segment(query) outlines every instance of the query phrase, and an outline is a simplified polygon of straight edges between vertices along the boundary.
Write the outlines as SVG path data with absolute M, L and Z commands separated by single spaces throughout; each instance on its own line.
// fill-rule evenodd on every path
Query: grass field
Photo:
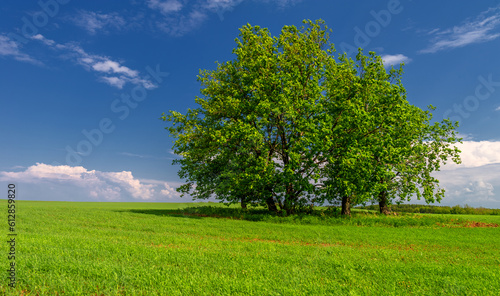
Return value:
M 86 203 L 18 201 L 16 217 L 18 234 L 16 248 L 17 288 L 8 288 L 8 244 L 3 244 L 0 262 L 4 273 L 1 277 L 0 294 L 11 295 L 500 295 L 500 227 L 463 227 L 500 224 L 500 216 L 412 215 L 389 217 L 360 213 L 349 219 L 335 218 L 266 217 L 261 215 L 258 221 L 248 221 L 241 215 L 235 219 L 224 217 L 204 217 L 195 209 L 175 210 L 201 204 L 135 203 Z M 5 225 L 4 238 L 9 229 Z M 467 221 L 483 222 L 475 224 Z

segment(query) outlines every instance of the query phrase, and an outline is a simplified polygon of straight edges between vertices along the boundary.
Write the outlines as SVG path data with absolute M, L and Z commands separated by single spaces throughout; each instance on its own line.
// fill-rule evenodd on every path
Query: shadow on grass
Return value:
M 202 206 L 200 207 L 190 207 L 179 209 L 135 209 L 121 210 L 118 212 L 127 212 L 160 216 L 178 217 L 195 219 L 210 218 L 218 218 L 235 220 L 258 221 L 266 221 L 276 223 L 290 222 L 292 220 L 296 222 L 304 220 L 309 220 L 313 216 L 319 217 L 321 213 L 326 213 L 323 211 L 314 211 L 313 213 L 307 214 L 302 213 L 297 215 L 293 215 L 286 217 L 283 213 L 279 214 L 271 212 L 266 209 L 260 208 L 251 208 L 247 209 L 212 206 Z M 336 213 L 330 211 L 329 214 L 333 216 Z
M 117 212 L 124 212 L 162 216 L 177 217 L 197 219 L 208 218 L 219 218 L 237 220 L 262 221 L 277 215 L 270 212 L 266 209 L 245 209 L 209 206 L 203 206 L 201 207 L 190 207 L 179 209 L 134 209 L 120 210 Z
M 256 208 L 248 209 L 207 206 L 201 207 L 190 207 L 179 209 L 135 209 L 121 210 L 118 212 L 125 212 L 160 216 L 165 217 L 172 217 L 196 219 L 211 218 L 238 220 L 243 220 L 257 222 L 296 224 L 323 225 L 328 225 L 332 226 L 337 225 L 365 226 L 398 227 L 491 227 L 498 227 L 498 224 L 490 224 L 462 219 L 456 219 L 440 215 L 434 215 L 432 216 L 408 213 L 401 213 L 395 216 L 392 215 L 388 216 L 373 212 L 354 211 L 351 217 L 341 217 L 339 214 L 339 209 L 331 208 L 324 210 L 315 210 L 308 214 L 301 214 L 285 216 L 270 212 L 266 209 L 260 209 Z
M 120 210 L 116 212 L 125 212 L 143 214 L 161 216 L 178 217 L 196 219 L 202 219 L 203 217 L 204 216 L 200 216 L 190 215 L 183 212 L 184 209 L 180 210 L 181 209 L 167 209 L 163 210 L 159 209 L 131 209 L 127 210 Z

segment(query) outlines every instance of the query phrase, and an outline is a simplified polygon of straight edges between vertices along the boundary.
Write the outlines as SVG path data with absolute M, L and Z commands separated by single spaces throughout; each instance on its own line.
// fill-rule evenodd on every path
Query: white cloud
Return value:
M 108 27 L 116 29 L 122 28 L 126 25 L 126 21 L 123 17 L 116 13 L 109 13 L 109 14 L 93 12 L 91 11 L 80 10 L 77 16 L 71 20 L 78 26 L 86 30 L 91 34 L 95 34 L 97 31 L 102 32 Z
M 105 179 L 114 183 L 118 184 L 132 195 L 135 199 L 149 200 L 153 198 L 155 190 L 153 189 L 154 185 L 148 185 L 142 184 L 139 180 L 135 179 L 130 171 L 124 171 L 120 172 L 100 172 L 99 175 Z
M 8 56 L 13 58 L 18 61 L 27 62 L 38 65 L 42 65 L 43 64 L 39 61 L 33 58 L 27 54 L 22 52 L 19 44 L 7 36 L 3 35 L 0 34 L 0 56 Z
M 130 77 L 134 77 L 138 76 L 138 72 L 127 67 L 123 66 L 122 66 L 118 63 L 111 60 L 103 60 L 105 61 L 98 62 L 92 65 L 92 68 L 97 71 L 108 73 L 122 73 Z
M 122 155 L 132 157 L 145 158 L 149 158 L 151 157 L 147 155 L 133 154 L 135 153 L 121 152 L 123 153 L 119 153 Z
M 147 4 L 149 8 L 153 9 L 158 10 L 163 14 L 169 14 L 173 12 L 177 12 L 181 10 L 183 6 L 178 0 L 167 0 L 163 1 L 159 0 L 148 0 Z
M 182 2 L 178 0 L 168 0 L 164 1 L 156 0 L 148 0 L 147 4 L 149 8 L 161 13 L 161 18 L 154 23 L 159 29 L 172 36 L 182 36 L 201 26 L 201 24 L 209 18 L 210 14 L 216 13 L 222 22 L 224 13 L 233 9 L 243 2 L 248 0 L 210 0 L 186 1 Z M 303 0 L 253 0 L 253 2 L 257 2 L 276 5 L 281 9 L 294 5 Z M 188 7 L 187 3 L 191 3 Z
M 499 106 L 494 110 L 496 111 L 500 111 L 500 106 Z
M 18 165 L 12 167 L 9 169 L 22 169 L 26 168 L 26 167 Z
M 394 65 L 398 65 L 402 63 L 403 61 L 406 65 L 407 64 L 412 61 L 412 59 L 402 54 L 397 54 L 395 55 L 385 55 L 381 56 L 382 59 L 385 67 L 389 67 Z
M 105 76 L 100 78 L 106 83 L 119 89 L 122 89 L 124 85 L 125 85 L 127 81 L 126 80 L 119 77 L 107 77 Z
M 461 151 L 462 164 L 458 165 L 453 163 L 449 163 L 442 167 L 440 171 L 432 174 L 440 181 L 440 186 L 446 190 L 445 197 L 441 203 L 444 205 L 463 205 L 467 204 L 476 207 L 481 207 L 500 208 L 500 174 L 500 142 L 488 141 L 464 141 L 463 144 L 456 145 Z
M 170 35 L 175 36 L 181 36 L 199 27 L 208 17 L 204 10 L 200 9 L 196 9 L 185 15 L 181 15 L 177 17 L 173 18 L 166 18 L 161 21 L 156 22 L 156 24 L 161 30 Z
M 291 6 L 292 6 L 300 2 L 302 2 L 302 0 L 260 0 L 264 2 L 269 2 L 273 3 L 277 5 L 281 8 L 285 8 Z
M 37 40 L 38 40 L 42 42 L 46 45 L 51 46 L 55 45 L 55 42 L 52 40 L 46 39 L 43 35 L 39 34 L 37 34 L 33 36 L 30 38 Z
M 74 196 L 61 196 L 61 193 L 69 194 L 78 196 L 83 200 L 99 200 L 110 201 L 139 200 L 143 201 L 162 200 L 178 197 L 176 193 L 168 183 L 158 180 L 140 180 L 135 178 L 130 171 L 114 172 L 105 172 L 93 170 L 88 170 L 81 166 L 72 167 L 65 165 L 49 165 L 41 163 L 31 166 L 20 172 L 0 171 L 0 181 L 17 182 L 21 184 L 25 188 L 29 188 L 38 195 L 46 192 L 46 200 L 53 200 L 57 198 L 60 200 L 69 200 Z
M 225 10 L 229 10 L 243 2 L 243 0 L 209 0 L 205 3 L 204 7 L 213 11 Z
M 460 155 L 461 155 L 462 163 L 458 165 L 454 163 L 450 163 L 446 165 L 441 169 L 446 170 L 451 170 L 459 168 L 466 168 L 479 167 L 491 164 L 500 164 L 500 142 L 488 141 L 463 141 L 463 145 L 459 143 L 455 145 L 462 151 Z
M 473 134 L 468 134 L 458 133 L 458 137 L 461 138 L 462 138 L 463 141 L 470 141 L 474 140 L 474 138 Z
M 466 20 L 460 25 L 446 30 L 434 29 L 428 33 L 434 36 L 431 45 L 419 52 L 421 53 L 434 53 L 443 50 L 461 47 L 471 44 L 490 41 L 500 37 L 500 32 L 498 32 L 498 28 L 500 25 L 500 6 L 498 7 L 491 8 L 483 12 L 473 20 Z
M 500 164 L 491 164 L 478 167 L 464 167 L 441 171 L 433 174 L 440 182 L 441 187 L 446 190 L 445 197 L 441 203 L 450 206 L 467 204 L 476 207 L 500 208 L 500 180 L 498 177 L 500 174 Z
M 77 180 L 81 178 L 83 173 L 88 173 L 92 174 L 96 171 L 88 171 L 84 168 L 80 166 L 76 167 L 64 166 L 56 166 L 48 165 L 41 163 L 37 163 L 36 165 L 28 167 L 25 171 L 21 172 L 0 172 L 3 176 L 15 179 L 22 179 L 28 182 L 37 182 L 46 179 L 69 180 Z
M 98 80 L 106 83 L 121 90 L 128 82 L 135 85 L 141 85 L 147 89 L 152 89 L 158 87 L 148 79 L 139 77 L 139 71 L 131 69 L 115 61 L 108 57 L 88 53 L 78 45 L 74 43 L 59 44 L 52 40 L 45 38 L 42 34 L 37 34 L 31 38 L 41 42 L 51 48 L 55 50 L 63 51 L 64 56 L 74 60 L 78 64 L 82 66 L 89 71 L 93 71 L 99 74 L 104 73 L 108 75 L 99 75 Z
M 161 194 L 169 198 L 178 198 L 180 197 L 180 193 L 179 193 L 167 183 L 164 183 L 164 185 L 165 189 L 161 190 Z

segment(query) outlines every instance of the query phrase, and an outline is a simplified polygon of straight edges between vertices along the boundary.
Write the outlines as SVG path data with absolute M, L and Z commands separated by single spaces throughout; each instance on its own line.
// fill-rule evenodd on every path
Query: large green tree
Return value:
M 327 114 L 323 114 L 321 102 L 324 98 L 322 83 L 328 67 L 334 65 L 327 50 L 328 31 L 318 22 L 308 22 L 307 28 L 298 29 L 293 26 L 284 26 L 279 37 L 272 37 L 267 29 L 248 25 L 241 29 L 236 49 L 232 52 L 237 56 L 235 60 L 217 65 L 217 69 L 212 71 L 202 71 L 199 77 L 204 97 L 195 99 L 201 108 L 190 110 L 184 115 L 173 111 L 163 118 L 172 122 L 173 126 L 169 129 L 172 135 L 177 138 L 173 149 L 183 158 L 175 161 L 181 165 L 180 176 L 189 181 L 178 189 L 197 198 L 206 198 L 212 195 L 226 201 L 233 202 L 247 195 L 247 201 L 265 202 L 271 210 L 283 210 L 290 214 L 310 201 L 319 189 L 310 182 L 320 175 L 320 165 L 316 159 L 318 152 L 312 143 L 317 141 L 316 129 L 327 125 Z
M 411 105 L 413 112 L 406 122 L 400 122 L 391 137 L 385 137 L 384 145 L 385 150 L 374 155 L 374 159 L 377 170 L 375 175 L 379 184 L 377 188 L 376 199 L 378 201 L 381 213 L 388 214 L 389 210 L 388 205 L 393 202 L 410 201 L 412 197 L 423 199 L 428 203 L 439 202 L 444 196 L 444 189 L 439 187 L 439 181 L 432 174 L 440 169 L 441 165 L 451 160 L 456 163 L 461 163 L 458 148 L 452 145 L 461 141 L 455 130 L 456 125 L 447 120 L 431 123 L 432 115 L 429 111 L 423 111 Z M 393 150 L 392 154 L 387 152 Z M 434 109 L 431 105 L 430 110 Z
M 342 130 L 337 133 L 344 143 L 340 149 L 336 148 L 324 170 L 324 183 L 328 193 L 325 197 L 330 202 L 341 201 L 343 215 L 350 215 L 350 207 L 354 204 L 362 203 L 373 199 L 379 202 L 381 213 L 388 214 L 388 205 L 393 201 L 409 201 L 412 197 L 423 198 L 428 202 L 440 201 L 445 191 L 439 187 L 439 181 L 430 174 L 439 170 L 441 164 L 449 160 L 460 163 L 459 151 L 453 144 L 460 141 L 455 131 L 457 124 L 446 120 L 431 124 L 433 106 L 429 106 L 430 110 L 426 111 L 410 104 L 406 98 L 406 91 L 401 82 L 402 68 L 386 71 L 382 59 L 373 53 L 365 57 L 360 50 L 354 62 L 348 63 L 344 56 L 339 59 L 346 64 L 352 65 L 352 75 L 347 82 L 343 81 L 339 83 L 339 79 L 330 79 L 331 85 L 328 86 L 328 94 L 332 94 L 333 110 L 342 109 L 341 115 L 337 121 Z M 337 98 L 339 88 L 345 92 Z
M 278 37 L 272 37 L 267 29 L 248 25 L 241 28 L 234 53 L 236 59 L 223 63 L 218 63 L 216 69 L 201 71 L 199 77 L 202 97 L 195 98 L 200 107 L 188 110 L 186 114 L 171 111 L 162 118 L 173 123 L 168 129 L 175 139 L 174 151 L 182 157 L 174 163 L 180 164 L 179 176 L 187 181 L 177 190 L 196 199 L 205 199 L 212 196 L 229 203 L 240 202 L 244 207 L 248 203 L 266 205 L 272 211 L 285 211 L 288 215 L 313 202 L 332 202 L 341 201 L 344 214 L 349 214 L 351 205 L 366 201 L 385 192 L 393 193 L 394 184 L 412 183 L 417 186 L 429 181 L 424 175 L 435 167 L 415 152 L 431 146 L 425 132 L 429 130 L 423 111 L 409 104 L 400 80 L 400 72 L 393 70 L 387 74 L 380 58 L 372 53 L 365 57 L 360 50 L 355 62 L 342 55 L 336 60 L 333 46 L 329 41 L 329 31 L 322 21 L 305 21 L 305 27 L 285 26 Z M 418 170 L 400 169 L 398 165 L 419 160 Z M 397 137 L 402 130 L 414 131 L 406 137 Z M 439 148 L 440 156 L 450 151 Z M 438 135 L 442 131 L 439 125 L 434 127 Z

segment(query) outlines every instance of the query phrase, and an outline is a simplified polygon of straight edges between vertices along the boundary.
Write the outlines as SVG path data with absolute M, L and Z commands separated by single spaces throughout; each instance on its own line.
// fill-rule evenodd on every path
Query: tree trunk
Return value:
M 277 212 L 278 210 L 276 206 L 276 204 L 274 198 L 271 196 L 266 199 L 266 203 L 268 207 L 268 210 L 273 212 Z
M 342 206 L 341 215 L 351 216 L 351 196 L 345 196 L 343 197 L 342 198 Z
M 242 197 L 241 200 L 241 205 L 242 209 L 246 209 L 247 207 L 247 205 L 244 197 Z
M 284 209 L 287 215 L 291 215 L 295 214 L 296 207 L 297 203 L 297 198 L 298 197 L 293 194 L 293 187 L 291 183 L 290 182 L 287 186 L 284 204 Z
M 387 193 L 386 191 L 381 191 L 383 192 L 380 192 L 378 197 L 379 201 L 379 205 L 380 213 L 385 215 L 389 215 L 390 214 L 390 210 L 388 206 Z

